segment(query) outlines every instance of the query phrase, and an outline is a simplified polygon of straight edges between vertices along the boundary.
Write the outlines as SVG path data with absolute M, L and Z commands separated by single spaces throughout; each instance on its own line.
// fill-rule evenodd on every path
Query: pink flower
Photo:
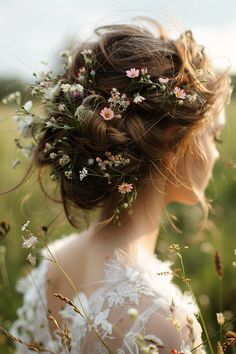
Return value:
M 174 91 L 173 91 L 176 97 L 180 99 L 184 99 L 186 98 L 186 94 L 184 90 L 179 88 L 180 87 L 175 87 Z
M 71 94 L 72 96 L 76 98 L 76 97 L 80 97 L 81 95 L 81 93 L 77 91 L 73 91 Z
M 139 76 L 139 69 L 131 68 L 130 70 L 126 70 L 126 75 L 130 78 L 135 78 Z
M 147 73 L 147 67 L 142 67 L 141 70 L 142 75 L 148 74 Z
M 165 84 L 169 82 L 169 78 L 166 78 L 160 77 L 159 80 L 160 83 Z
M 80 73 L 85 73 L 86 70 L 85 67 L 80 67 L 79 70 Z
M 100 115 L 106 120 L 110 120 L 114 117 L 114 113 L 112 109 L 107 107 L 104 107 L 102 111 L 101 110 Z
M 123 194 L 126 193 L 132 192 L 130 191 L 133 189 L 133 185 L 129 183 L 124 182 L 120 185 L 118 185 L 118 191 Z

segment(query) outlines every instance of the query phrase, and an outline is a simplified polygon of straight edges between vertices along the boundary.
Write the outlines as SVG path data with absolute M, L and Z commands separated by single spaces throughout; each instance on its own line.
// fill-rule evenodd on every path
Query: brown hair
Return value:
M 69 142 L 67 154 L 73 157 L 73 166 L 76 178 L 69 180 L 64 174 L 59 172 L 59 181 L 62 201 L 67 218 L 72 225 L 77 227 L 70 209 L 74 207 L 84 210 L 91 210 L 111 203 L 114 207 L 111 213 L 111 220 L 118 202 L 117 186 L 122 182 L 119 176 L 113 184 L 108 184 L 104 179 L 94 176 L 89 176 L 81 182 L 79 178 L 79 172 L 86 163 L 89 158 L 98 156 L 108 150 L 115 154 L 124 154 L 130 158 L 130 164 L 124 167 L 127 176 L 139 175 L 136 187 L 139 192 L 150 180 L 150 175 L 161 173 L 165 175 L 169 167 L 162 163 L 171 150 L 180 158 L 185 158 L 186 152 L 193 139 L 195 131 L 202 127 L 222 109 L 230 95 L 230 81 L 227 72 L 220 74 L 213 72 L 203 47 L 197 45 L 190 30 L 185 32 L 177 39 L 169 39 L 164 31 L 155 21 L 151 20 L 157 35 L 147 28 L 131 24 L 119 24 L 103 26 L 95 29 L 96 39 L 80 44 L 74 53 L 72 62 L 69 69 L 71 76 L 76 79 L 79 68 L 84 65 L 84 59 L 81 53 L 84 49 L 91 49 L 96 59 L 94 90 L 108 99 L 111 90 L 114 86 L 121 92 L 132 95 L 135 89 L 128 85 L 129 79 L 125 74 L 125 69 L 146 67 L 153 80 L 157 81 L 160 77 L 175 78 L 176 86 L 186 85 L 191 91 L 196 93 L 200 99 L 190 104 L 177 105 L 170 101 L 165 94 L 156 94 L 156 91 L 145 91 L 146 100 L 140 105 L 130 105 L 121 119 L 114 119 L 108 122 L 103 120 L 96 109 L 78 133 L 74 134 L 69 131 L 58 131 L 54 133 L 48 129 L 38 142 L 33 157 L 33 164 L 39 168 L 39 176 L 40 184 L 44 190 L 42 178 L 45 167 L 50 166 L 56 168 L 55 161 L 49 159 L 43 152 L 46 143 L 60 140 L 63 136 L 67 136 Z M 166 139 L 166 133 L 170 127 L 173 134 Z

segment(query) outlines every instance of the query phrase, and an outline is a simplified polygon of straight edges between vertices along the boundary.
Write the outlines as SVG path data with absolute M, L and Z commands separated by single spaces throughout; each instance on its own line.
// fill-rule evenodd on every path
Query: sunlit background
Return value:
M 0 0 L 0 99 L 19 88 L 24 93 L 25 88 L 33 79 L 32 73 L 58 66 L 58 54 L 74 40 L 83 39 L 90 35 L 93 28 L 108 23 L 129 22 L 132 17 L 147 15 L 158 19 L 168 28 L 171 35 L 176 36 L 182 29 L 191 29 L 198 42 L 206 47 L 206 51 L 217 69 L 222 70 L 229 68 L 234 83 L 236 72 L 236 4 L 235 0 L 216 1 L 211 0 L 171 1 L 166 0 L 124 1 L 105 0 L 84 2 L 77 0 L 43 0 L 39 1 L 29 0 Z M 176 227 L 171 226 L 171 220 L 165 216 L 157 247 L 157 253 L 161 259 L 166 259 L 170 243 L 178 243 L 182 246 L 190 246 L 182 251 L 186 269 L 200 307 L 203 311 L 209 333 L 213 335 L 219 328 L 216 319 L 216 312 L 224 311 L 227 321 L 231 321 L 235 314 L 236 284 L 235 280 L 236 244 L 236 147 L 235 143 L 236 131 L 236 99 L 233 92 L 231 105 L 227 107 L 226 114 L 227 122 L 222 136 L 223 144 L 218 147 L 222 157 L 216 164 L 213 178 L 206 193 L 213 201 L 213 209 L 210 214 L 207 230 L 197 233 L 197 225 L 202 215 L 198 206 L 191 209 L 180 205 L 169 206 L 169 214 L 177 216 Z M 46 200 L 37 183 L 37 173 L 23 186 L 12 192 L 0 197 L 0 325 L 7 329 L 16 317 L 16 310 L 21 302 L 21 298 L 14 289 L 17 278 L 30 270 L 26 260 L 26 252 L 22 249 L 21 226 L 26 220 L 31 220 L 32 228 L 37 232 L 42 234 L 42 225 L 49 225 L 49 236 L 53 239 L 74 231 L 67 223 L 62 212 L 62 207 Z M 15 186 L 25 173 L 28 163 L 21 155 L 14 143 L 17 133 L 12 117 L 14 109 L 0 104 L 0 192 Z M 219 290 L 220 282 L 215 272 L 214 257 L 216 249 L 222 254 L 224 268 L 222 309 L 219 304 Z M 0 354 L 14 353 L 12 346 L 5 336 L 0 334 Z M 22 162 L 14 169 L 11 164 L 18 158 Z M 9 224 L 11 229 L 8 233 L 3 229 Z

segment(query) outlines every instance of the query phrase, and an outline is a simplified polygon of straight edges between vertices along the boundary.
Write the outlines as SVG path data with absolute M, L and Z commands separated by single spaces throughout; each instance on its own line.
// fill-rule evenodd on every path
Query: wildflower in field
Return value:
M 33 267 L 34 266 L 36 265 L 36 258 L 37 257 L 33 256 L 30 252 L 27 257 L 27 259 Z
M 31 235 L 28 239 L 24 239 L 23 244 L 22 242 L 22 247 L 25 248 L 34 248 L 35 246 L 38 242 L 37 236 L 36 238 L 34 235 Z
M 225 322 L 225 318 L 223 314 L 224 313 L 216 313 L 217 321 L 220 326 L 223 326 Z
M 30 220 L 29 220 L 24 224 L 22 225 L 21 229 L 22 231 L 26 231 L 27 230 L 30 223 Z

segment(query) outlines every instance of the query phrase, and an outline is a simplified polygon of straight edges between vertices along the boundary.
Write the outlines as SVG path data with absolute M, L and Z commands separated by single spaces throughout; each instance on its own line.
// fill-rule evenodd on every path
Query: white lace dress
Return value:
M 71 338 L 71 346 L 70 351 L 56 331 L 51 333 L 47 316 L 47 271 L 49 260 L 43 258 L 39 265 L 26 277 L 19 279 L 16 289 L 23 294 L 23 305 L 17 310 L 18 318 L 13 324 L 9 332 L 27 342 L 38 342 L 46 349 L 45 353 L 66 354 L 64 353 L 79 354 L 111 353 L 118 354 L 124 354 L 129 353 L 136 354 L 144 352 L 166 354 L 175 349 L 179 353 L 191 354 L 193 348 L 198 347 L 193 353 L 206 353 L 201 345 L 201 328 L 197 320 L 198 310 L 196 305 L 190 295 L 186 293 L 182 294 L 172 281 L 170 262 L 163 262 L 152 256 L 142 253 L 135 261 L 119 247 L 104 265 L 105 279 L 99 280 L 99 288 L 88 298 L 84 292 L 80 292 L 71 300 L 80 310 L 82 315 L 75 312 L 72 306 L 66 304 L 60 312 L 61 316 L 69 331 Z M 17 342 L 16 354 L 36 353 Z M 84 317 L 90 320 L 90 325 Z

